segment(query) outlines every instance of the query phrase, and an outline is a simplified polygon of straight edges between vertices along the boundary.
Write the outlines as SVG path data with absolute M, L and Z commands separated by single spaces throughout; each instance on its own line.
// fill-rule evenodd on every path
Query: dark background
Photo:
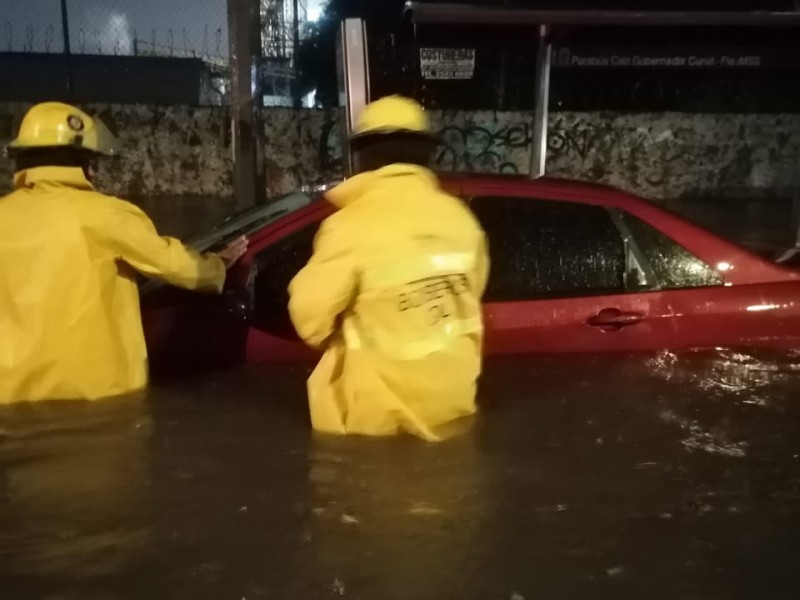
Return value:
M 499 29 L 466 27 L 419 26 L 415 29 L 402 17 L 405 0 L 332 0 L 323 18 L 315 25 L 313 34 L 300 49 L 301 87 L 304 93 L 317 89 L 317 106 L 332 107 L 338 103 L 334 48 L 338 24 L 343 18 L 358 17 L 367 19 L 373 97 L 400 92 L 417 98 L 431 108 L 518 110 L 533 109 L 536 49 L 534 28 Z M 561 110 L 685 111 L 690 112 L 795 112 L 800 104 L 800 80 L 796 66 L 800 52 L 796 29 L 676 27 L 616 28 L 564 27 L 554 30 L 553 46 L 612 46 L 616 49 L 691 47 L 725 47 L 734 50 L 773 53 L 777 58 L 769 67 L 747 70 L 694 69 L 690 70 L 658 69 L 554 69 L 551 90 L 551 107 Z M 709 10 L 713 11 L 794 10 L 795 2 L 786 0 L 676 1 L 607 0 L 601 4 L 586 0 L 537 1 L 497 0 L 470 4 L 525 8 L 571 10 Z M 419 75 L 418 48 L 425 45 L 437 47 L 468 47 L 477 49 L 475 77 L 468 81 L 425 82 Z

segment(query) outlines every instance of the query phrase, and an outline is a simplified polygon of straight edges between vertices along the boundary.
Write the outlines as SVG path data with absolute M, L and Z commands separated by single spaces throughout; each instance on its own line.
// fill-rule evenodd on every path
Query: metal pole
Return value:
M 71 59 L 71 53 L 68 14 L 67 0 L 61 0 L 61 5 L 62 27 L 64 46 L 64 52 L 66 64 L 67 76 L 67 86 L 68 96 L 71 98 L 73 94 L 73 77 Z
M 252 0 L 249 4 L 250 12 L 250 62 L 252 105 L 255 158 L 255 177 L 256 181 L 255 200 L 258 203 L 266 202 L 268 195 L 268 183 L 266 179 L 266 170 L 264 117 L 264 50 L 263 27 L 261 18 L 261 0 Z
M 230 105 L 231 119 L 234 194 L 237 207 L 244 208 L 252 206 L 264 198 L 266 183 L 260 175 L 263 171 L 263 159 L 259 167 L 260 113 L 259 106 L 262 102 L 260 75 L 260 13 L 258 0 L 227 0 L 231 83 Z
M 300 85 L 300 73 L 298 55 L 300 45 L 299 24 L 299 4 L 298 0 L 293 0 L 293 51 L 292 55 L 293 67 L 293 84 L 292 88 L 293 104 L 295 108 L 301 108 Z
M 369 65 L 366 24 L 362 19 L 350 18 L 342 21 L 338 35 L 337 54 L 337 66 L 338 86 L 340 97 L 345 103 L 339 106 L 342 110 L 343 170 L 346 177 L 354 173 L 355 167 L 348 141 L 357 121 L 359 114 L 370 100 L 369 75 Z
M 539 25 L 539 45 L 536 69 L 536 101 L 532 142 L 530 178 L 537 178 L 545 175 L 546 167 L 547 141 L 549 110 L 549 98 L 551 63 L 551 44 L 549 40 L 549 27 L 545 25 Z

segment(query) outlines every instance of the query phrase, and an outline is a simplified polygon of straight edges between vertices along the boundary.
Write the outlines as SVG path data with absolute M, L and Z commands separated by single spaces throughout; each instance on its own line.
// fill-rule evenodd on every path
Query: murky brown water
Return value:
M 5 408 L 0 411 L 0 595 L 3 599 L 230 598 L 486 599 L 593 598 L 795 598 L 800 586 L 800 354 L 719 352 L 676 356 L 517 358 L 490 363 L 481 392 L 483 411 L 470 435 L 434 447 L 411 439 L 375 440 L 319 438 L 309 434 L 304 395 L 305 368 L 247 369 L 212 375 L 153 390 L 144 396 L 91 404 L 73 403 Z

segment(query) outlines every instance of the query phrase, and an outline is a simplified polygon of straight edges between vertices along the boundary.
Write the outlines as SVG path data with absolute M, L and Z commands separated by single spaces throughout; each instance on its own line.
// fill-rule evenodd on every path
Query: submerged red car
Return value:
M 490 355 L 514 353 L 628 352 L 725 346 L 800 347 L 800 272 L 780 266 L 644 200 L 611 188 L 565 180 L 455 177 L 444 179 L 442 184 L 468 204 L 488 234 L 492 264 L 491 276 L 485 297 L 486 353 Z M 209 234 L 186 241 L 204 251 L 245 232 L 252 238 L 249 252 L 232 272 L 223 296 L 204 296 L 150 283 L 143 288 L 143 319 L 154 371 L 162 364 L 193 366 L 241 362 L 296 361 L 314 357 L 296 336 L 288 316 L 288 283 L 311 256 L 313 239 L 321 221 L 333 211 L 321 192 L 301 191 L 230 218 Z

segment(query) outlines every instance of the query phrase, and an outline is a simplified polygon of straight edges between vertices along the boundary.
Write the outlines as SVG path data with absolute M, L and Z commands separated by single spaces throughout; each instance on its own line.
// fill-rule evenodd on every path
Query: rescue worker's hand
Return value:
M 222 259 L 227 269 L 235 264 L 247 251 L 249 244 L 249 240 L 246 236 L 242 236 L 228 244 L 225 248 L 218 252 L 217 255 Z

